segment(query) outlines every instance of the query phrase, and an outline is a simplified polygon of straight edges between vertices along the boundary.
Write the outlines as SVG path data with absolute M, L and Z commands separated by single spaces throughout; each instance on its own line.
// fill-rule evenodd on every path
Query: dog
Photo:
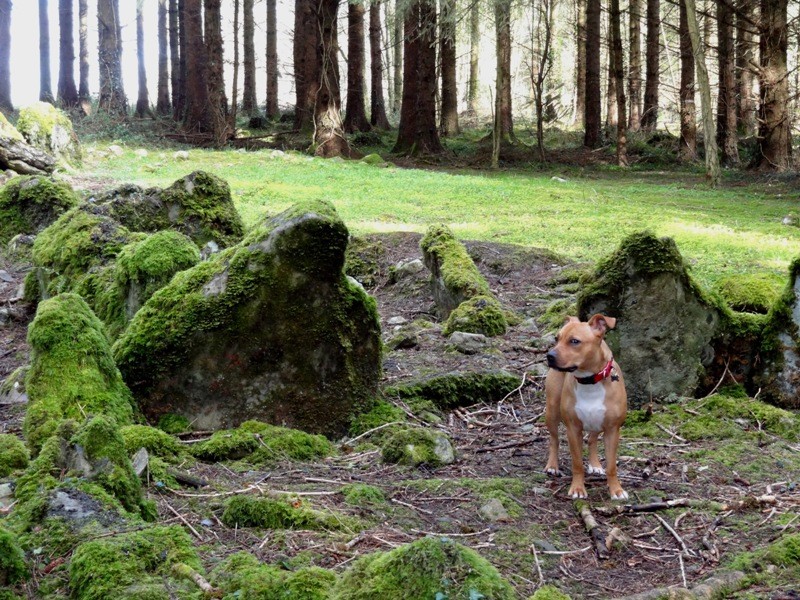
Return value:
M 574 317 L 569 317 L 557 335 L 555 346 L 547 352 L 548 372 L 546 378 L 546 425 L 550 434 L 548 459 L 545 471 L 551 475 L 560 475 L 558 459 L 558 425 L 562 420 L 566 427 L 572 466 L 572 480 L 568 495 L 574 499 L 587 497 L 583 460 L 583 431 L 588 432 L 589 457 L 588 474 L 606 474 L 609 491 L 613 500 L 626 500 L 628 495 L 621 486 L 617 473 L 617 453 L 621 427 L 627 414 L 627 396 L 622 373 L 604 339 L 607 331 L 615 327 L 617 319 L 596 313 L 585 323 Z M 607 469 L 603 471 L 597 452 L 598 436 L 603 432 Z

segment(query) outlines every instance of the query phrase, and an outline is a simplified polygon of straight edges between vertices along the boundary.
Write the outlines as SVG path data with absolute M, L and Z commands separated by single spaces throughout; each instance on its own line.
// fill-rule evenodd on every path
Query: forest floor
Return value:
M 602 478 L 589 479 L 589 502 L 610 547 L 609 556 L 601 559 L 566 493 L 569 479 L 544 476 L 548 433 L 544 429 L 543 352 L 551 338 L 541 318 L 551 301 L 572 298 L 575 288 L 558 276 L 575 265 L 547 251 L 493 242 L 467 242 L 469 252 L 501 301 L 521 316 L 521 322 L 476 355 L 461 354 L 448 344 L 434 315 L 426 270 L 393 283 L 389 273 L 396 264 L 421 257 L 418 233 L 371 234 L 366 241 L 375 251 L 376 269 L 365 287 L 377 299 L 385 341 L 393 336 L 392 317 L 419 323 L 416 346 L 386 352 L 384 359 L 384 387 L 434 374 L 501 369 L 519 376 L 520 388 L 503 399 L 446 412 L 435 426 L 450 435 L 457 449 L 457 462 L 437 470 L 386 465 L 368 436 L 357 445 L 343 443 L 337 455 L 319 462 L 284 462 L 264 468 L 241 461 L 211 464 L 188 460 L 178 467 L 209 483 L 204 489 L 169 489 L 152 480 L 146 491 L 158 504 L 161 523 L 182 524 L 193 535 L 207 571 L 231 553 L 246 550 L 268 563 L 292 567 L 316 565 L 340 571 L 358 557 L 374 551 L 390 549 L 427 535 L 447 536 L 475 549 L 499 569 L 524 599 L 544 583 L 552 584 L 577 598 L 615 598 L 661 586 L 692 586 L 730 563 L 735 555 L 766 546 L 782 534 L 799 532 L 800 445 L 774 432 L 756 417 L 736 418 L 715 412 L 709 399 L 681 401 L 679 408 L 654 406 L 631 414 L 621 442 L 620 475 L 633 503 L 678 499 L 727 503 L 750 498 L 742 509 L 710 503 L 649 513 L 610 515 L 603 512 L 613 506 Z M 362 527 L 341 532 L 228 528 L 219 520 L 228 498 L 237 493 L 263 492 L 292 493 L 322 510 L 357 518 Z M 24 331 L 31 313 L 15 308 L 17 316 L 1 327 L 0 379 L 28 360 Z M 756 582 L 748 591 L 751 598 L 796 599 L 800 586 L 776 578 Z M 349 504 L 340 490 L 349 483 L 368 484 L 383 491 L 383 501 Z M 0 307 L 18 307 L 12 299 L 24 273 L 9 263 L 0 265 L 13 279 L 0 287 Z M 24 405 L 0 406 L 0 431 L 20 434 Z M 494 498 L 501 498 L 509 516 L 496 522 L 481 514 L 481 507 Z M 702 418 L 707 435 L 689 435 L 688 421 Z M 37 567 L 42 570 L 61 557 L 37 556 Z M 567 462 L 566 442 L 562 440 L 561 465 Z M 417 419 L 398 399 L 387 398 Z

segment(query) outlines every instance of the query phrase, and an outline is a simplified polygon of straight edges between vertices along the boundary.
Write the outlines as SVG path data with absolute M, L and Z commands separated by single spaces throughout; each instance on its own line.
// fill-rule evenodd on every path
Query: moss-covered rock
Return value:
M 437 407 L 444 410 L 483 402 L 492 403 L 498 401 L 517 388 L 520 384 L 520 378 L 504 371 L 489 371 L 487 372 L 455 372 L 397 386 L 388 387 L 383 393 L 388 397 L 397 397 L 411 404 L 421 400 L 431 402 Z
M 345 503 L 349 505 L 359 507 L 381 505 L 386 503 L 386 497 L 381 489 L 372 485 L 355 483 L 357 484 L 347 484 L 342 486 L 341 490 Z
M 114 362 L 102 324 L 81 297 L 74 294 L 63 294 L 39 304 L 36 315 L 29 328 L 28 341 L 31 347 L 31 367 L 26 380 L 26 390 L 29 400 L 24 425 L 24 431 L 29 447 L 37 453 L 44 441 L 54 433 L 59 422 L 65 418 L 81 420 L 87 415 L 105 415 L 118 426 L 131 423 L 133 412 L 132 397 Z
M 716 282 L 715 289 L 730 308 L 736 311 L 761 314 L 766 314 L 778 300 L 781 294 L 782 279 L 770 274 L 738 274 L 723 278 Z
M 451 441 L 445 433 L 437 430 L 416 427 L 400 429 L 394 432 L 383 442 L 382 457 L 385 462 L 394 463 L 410 466 L 424 466 L 437 467 L 453 463 L 455 459 L 455 452 Z
M 389 403 L 384 400 L 377 400 L 370 410 L 356 415 L 350 426 L 349 433 L 353 438 L 366 432 L 386 424 L 397 422 L 405 422 L 407 418 L 406 413 L 400 408 Z
M 241 240 L 244 230 L 241 219 L 233 204 L 228 183 L 216 176 L 202 171 L 196 171 L 176 181 L 168 189 L 152 188 L 145 189 L 129 184 L 96 196 L 93 201 L 108 216 L 116 220 L 132 231 L 150 233 L 173 228 L 189 237 L 201 248 L 211 241 L 221 248 L 232 246 Z
M 256 527 L 268 529 L 302 529 L 319 530 L 326 529 L 335 530 L 348 529 L 348 525 L 351 520 L 347 517 L 324 512 L 311 508 L 306 502 L 284 498 L 256 497 L 245 495 L 238 495 L 229 501 L 221 518 L 222 522 L 231 527 Z
M 83 543 L 75 551 L 69 566 L 70 586 L 74 597 L 80 600 L 106 600 L 110 598 L 153 598 L 190 597 L 189 592 L 197 590 L 194 584 L 176 579 L 172 576 L 174 566 L 182 564 L 197 571 L 202 570 L 198 556 L 189 537 L 180 526 L 156 527 Z M 162 595 L 152 595 L 160 588 Z M 146 589 L 147 595 L 141 595 Z
M 25 562 L 25 557 L 15 536 L 0 525 L 0 587 L 8 585 L 12 585 L 20 581 L 27 579 L 29 575 L 29 571 Z
M 570 600 L 570 596 L 551 585 L 545 585 L 537 590 L 529 600 Z
M 189 449 L 193 456 L 201 460 L 209 462 L 216 462 L 224 460 L 235 460 L 245 458 L 254 452 L 259 446 L 258 440 L 253 432 L 240 428 L 229 430 L 220 430 L 213 433 L 210 439 L 191 445 Z
M 351 237 L 346 252 L 345 272 L 367 288 L 373 288 L 378 284 L 381 271 L 381 261 L 386 253 L 386 249 L 382 241 L 363 237 Z
M 145 448 L 150 455 L 168 459 L 177 459 L 183 452 L 183 451 L 177 439 L 160 429 L 155 428 L 143 425 L 130 425 L 120 428 L 119 432 L 123 440 L 126 452 L 131 456 L 141 448 Z
M 592 276 L 585 282 L 577 301 L 580 318 L 584 321 L 597 312 L 617 317 L 617 327 L 605 337 L 624 372 L 629 401 L 635 406 L 652 399 L 661 399 L 673 394 L 680 396 L 692 395 L 699 384 L 703 370 L 711 365 L 714 358 L 713 340 L 722 330 L 723 315 L 719 306 L 710 300 L 691 278 L 676 244 L 669 238 L 658 238 L 648 231 L 627 236 L 614 253 L 599 262 Z
M 158 421 L 157 426 L 158 428 L 167 433 L 173 435 L 190 431 L 191 429 L 191 423 L 185 416 L 168 413 L 161 416 Z
M 328 600 L 330 591 L 337 578 L 332 571 L 316 567 L 305 567 L 294 571 L 290 571 L 262 563 L 250 553 L 240 552 L 228 557 L 214 570 L 210 579 L 211 583 L 222 590 L 226 594 L 225 598 L 279 598 L 287 600 Z
M 36 234 L 58 219 L 63 213 L 77 205 L 79 200 L 69 184 L 56 181 L 46 176 L 21 176 L 8 181 L 0 190 L 0 244 L 5 244 L 18 234 Z
M 507 327 L 507 321 L 503 310 L 499 302 L 494 298 L 490 296 L 479 295 L 462 302 L 456 309 L 451 312 L 443 328 L 442 332 L 446 337 L 457 331 L 482 334 L 491 337 L 505 334 Z
M 23 442 L 19 440 L 16 436 L 8 434 L 0 434 L 0 479 L 17 470 L 27 467 L 29 459 L 29 453 Z
M 57 161 L 67 166 L 80 166 L 82 159 L 82 152 L 78 138 L 73 129 L 72 124 L 67 114 L 47 102 L 37 102 L 20 109 L 16 127 L 29 144 L 55 157 Z
M 347 229 L 329 203 L 307 201 L 261 223 L 241 243 L 178 275 L 143 306 L 114 347 L 115 358 L 145 412 L 156 420 L 163 413 L 190 415 L 197 428 L 229 427 L 254 418 L 333 436 L 345 432 L 351 418 L 375 397 L 380 369 L 380 333 L 375 301 L 343 274 L 344 254 L 348 238 Z
M 387 552 L 378 552 L 361 558 L 342 574 L 331 594 L 331 600 L 383 600 L 391 598 L 447 598 L 453 600 L 467 600 L 478 598 L 489 600 L 512 600 L 518 597 L 509 583 L 503 579 L 497 570 L 476 552 L 444 537 L 428 537 Z

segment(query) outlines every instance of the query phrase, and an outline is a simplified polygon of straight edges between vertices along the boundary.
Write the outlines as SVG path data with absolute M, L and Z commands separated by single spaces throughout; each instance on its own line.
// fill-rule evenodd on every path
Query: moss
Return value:
M 31 449 L 37 451 L 45 440 L 54 432 L 58 423 L 64 418 L 83 419 L 86 415 L 104 414 L 119 426 L 131 423 L 133 412 L 133 400 L 113 360 L 102 324 L 80 296 L 73 294 L 63 294 L 39 304 L 36 315 L 29 328 L 28 341 L 32 349 L 31 368 L 26 379 L 26 389 L 29 399 L 24 425 L 25 436 Z
M 411 466 L 420 466 L 424 465 L 434 467 L 452 463 L 454 459 L 454 450 L 448 436 L 442 432 L 421 428 L 405 428 L 395 432 L 383 442 L 382 457 L 385 462 L 401 464 Z
M 188 419 L 184 416 L 170 413 L 168 413 L 161 416 L 158 421 L 157 427 L 167 433 L 173 435 L 190 431 L 191 429 L 191 425 Z
M 258 436 L 259 446 L 250 457 L 249 461 L 256 464 L 269 463 L 281 460 L 287 460 L 310 461 L 324 458 L 335 454 L 335 448 L 329 440 L 321 435 L 307 433 L 299 430 L 271 425 L 252 420 L 242 423 L 240 429 L 252 432 Z
M 506 316 L 499 302 L 491 296 L 483 295 L 477 295 L 463 302 L 454 310 L 450 314 L 443 328 L 443 335 L 448 336 L 457 331 L 482 334 L 491 337 L 505 334 L 508 326 Z
M 400 408 L 389 403 L 384 400 L 377 400 L 369 411 L 358 414 L 353 419 L 350 426 L 349 433 L 353 438 L 368 431 L 389 423 L 398 422 L 405 422 L 407 418 L 406 413 Z
M 538 589 L 530 599 L 531 600 L 570 600 L 570 596 L 561 591 L 553 585 L 547 585 Z
M 545 331 L 555 333 L 562 327 L 565 321 L 568 316 L 573 316 L 577 314 L 577 306 L 570 298 L 561 298 L 550 303 L 547 307 L 542 315 L 538 317 L 537 322 L 542 326 Z
M 68 115 L 51 104 L 44 102 L 37 102 L 20 109 L 16 127 L 30 144 L 54 156 L 68 166 L 80 166 L 82 158 L 82 154 L 79 142 Z
M 331 571 L 316 567 L 306 567 L 290 572 L 271 565 L 262 564 L 250 553 L 240 552 L 225 559 L 212 573 L 211 582 L 223 590 L 227 597 L 236 598 L 280 598 L 288 600 L 329 600 L 329 592 L 336 580 L 336 575 Z
M 485 502 L 492 499 L 498 500 L 511 518 L 516 519 L 522 517 L 525 513 L 524 509 L 521 505 L 510 493 L 505 490 L 499 490 L 495 489 L 481 494 L 481 500 Z
M 14 471 L 20 469 L 27 467 L 29 459 L 29 453 L 26 447 L 16 436 L 8 434 L 0 434 L 0 478 L 5 477 Z
M 11 533 L 0 526 L 0 586 L 11 585 L 28 578 L 29 571 L 25 561 L 24 555 L 17 540 Z
M 780 296 L 783 280 L 772 274 L 737 274 L 718 280 L 715 285 L 715 289 L 731 309 L 742 312 L 766 314 Z
M 168 459 L 175 459 L 184 452 L 177 440 L 172 436 L 159 429 L 143 425 L 129 425 L 124 427 L 120 428 L 119 432 L 124 443 L 126 452 L 130 455 L 136 452 L 141 448 L 145 448 L 151 456 L 156 456 Z
M 371 485 L 363 484 L 347 484 L 341 488 L 345 503 L 352 506 L 381 505 L 386 503 L 386 497 L 381 489 Z
M 746 581 L 750 584 L 760 584 L 772 590 L 776 590 L 783 586 L 794 587 L 800 578 L 800 534 L 796 533 L 785 535 L 765 548 L 759 549 L 755 551 L 742 553 L 732 558 L 729 563 L 729 568 L 736 570 L 744 571 L 748 577 Z
M 346 252 L 345 273 L 358 281 L 367 288 L 373 288 L 378 284 L 381 271 L 380 262 L 386 254 L 386 250 L 382 241 L 367 238 L 351 237 L 348 244 Z
M 75 551 L 69 566 L 70 584 L 74 597 L 80 600 L 102 600 L 121 597 L 131 586 L 157 582 L 162 578 L 168 578 L 174 565 L 184 564 L 197 571 L 203 570 L 191 540 L 180 526 L 165 527 L 156 527 L 83 543 Z M 173 586 L 178 586 L 178 582 L 173 582 Z
M 0 245 L 4 245 L 18 234 L 35 234 L 54 222 L 61 215 L 78 204 L 79 200 L 69 184 L 41 176 L 22 176 L 11 179 L 0 190 Z
M 482 295 L 487 296 L 491 295 L 488 284 L 476 267 L 465 248 L 455 237 L 450 229 L 444 225 L 431 226 L 421 241 L 420 246 L 428 264 L 434 259 L 438 265 L 438 271 L 447 289 L 458 290 L 466 298 Z
M 195 457 L 201 460 L 211 462 L 240 459 L 250 455 L 258 448 L 259 444 L 258 440 L 253 432 L 242 429 L 234 429 L 230 430 L 221 430 L 216 432 L 207 440 L 190 446 L 189 450 Z
M 378 552 L 360 559 L 340 577 L 331 595 L 331 600 L 383 600 L 389 598 L 447 598 L 451 600 L 469 600 L 473 598 L 483 598 L 487 600 L 510 600 L 518 598 L 512 587 L 501 576 L 493 566 L 474 551 L 444 537 L 428 537 L 387 552 Z
M 406 401 L 410 401 L 423 399 L 432 401 L 436 407 L 444 410 L 484 402 L 496 402 L 517 388 L 520 384 L 520 378 L 498 370 L 497 372 L 475 372 L 451 373 L 421 381 L 404 385 L 387 388 L 384 392 L 387 397 L 396 397 Z
M 349 525 L 353 525 L 351 518 L 338 516 L 332 513 L 326 513 L 313 509 L 304 501 L 239 495 L 229 501 L 221 518 L 222 522 L 231 527 L 258 527 L 268 529 L 288 529 L 331 530 L 350 529 Z

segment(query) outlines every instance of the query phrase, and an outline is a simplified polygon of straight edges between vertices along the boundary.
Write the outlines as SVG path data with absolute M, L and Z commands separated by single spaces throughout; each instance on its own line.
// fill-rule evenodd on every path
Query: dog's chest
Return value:
M 605 402 L 605 386 L 598 384 L 591 385 L 577 384 L 575 392 L 576 401 L 575 410 L 578 419 L 582 422 L 584 431 L 593 432 L 599 432 L 603 430 L 606 409 Z

